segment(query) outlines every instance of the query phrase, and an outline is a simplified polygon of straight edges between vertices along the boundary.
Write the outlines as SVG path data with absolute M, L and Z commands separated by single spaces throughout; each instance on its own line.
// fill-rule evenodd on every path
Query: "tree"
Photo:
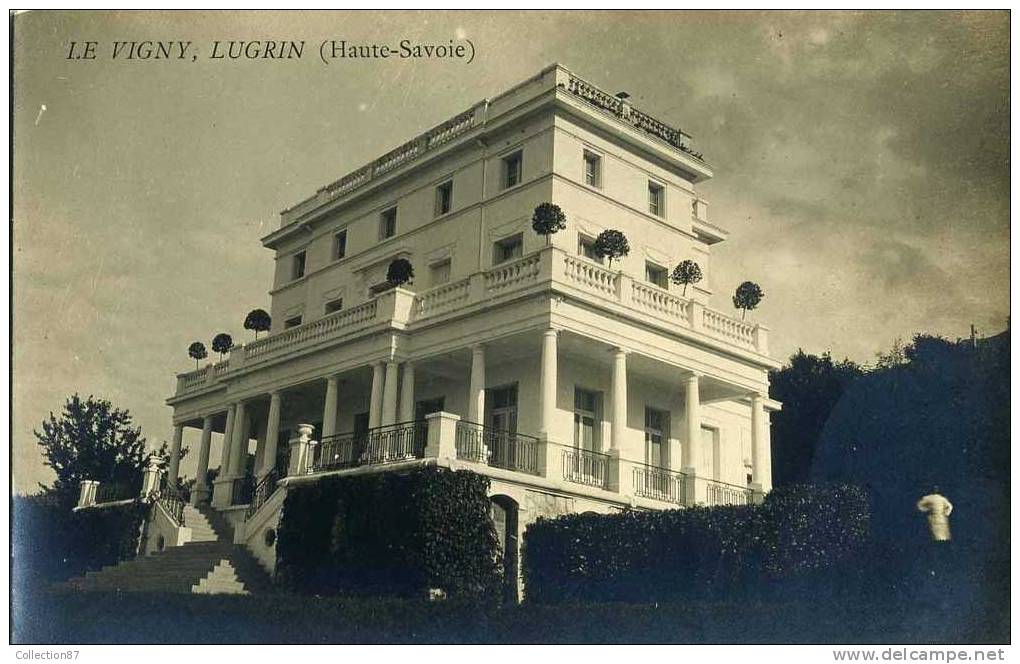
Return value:
M 764 297 L 765 295 L 761 288 L 756 283 L 749 281 L 745 281 L 738 286 L 732 300 L 735 307 L 743 311 L 742 318 L 746 318 L 747 311 L 755 309 Z
M 392 286 L 396 287 L 412 281 L 414 275 L 413 265 L 405 258 L 397 258 L 389 264 L 387 272 L 387 280 Z
M 271 325 L 271 318 L 269 313 L 262 309 L 254 309 L 247 314 L 243 325 L 244 329 L 255 331 L 255 339 L 258 339 L 258 332 L 269 332 Z
M 124 484 L 140 488 L 142 472 L 147 459 L 145 441 L 139 428 L 134 426 L 130 412 L 113 407 L 110 401 L 90 396 L 83 400 L 77 393 L 66 400 L 63 411 L 58 418 L 53 412 L 42 422 L 41 429 L 33 431 L 48 466 L 55 472 L 56 478 L 51 487 L 40 484 L 44 492 L 57 495 L 61 500 L 74 504 L 80 491 L 80 482 L 85 479 Z
M 629 254 L 630 248 L 626 237 L 621 231 L 613 229 L 608 229 L 601 232 L 596 238 L 594 244 L 594 252 L 601 258 L 609 258 L 609 268 L 611 269 L 613 259 L 619 259 Z
M 189 356 L 196 360 L 196 368 L 197 370 L 199 361 L 207 357 L 207 353 L 206 348 L 203 343 L 196 341 L 189 346 L 188 351 Z
M 551 240 L 551 235 L 566 228 L 566 217 L 559 206 L 548 202 L 544 202 L 537 206 L 534 211 L 532 219 L 532 228 L 537 234 L 545 236 L 547 241 L 547 247 Z
M 674 284 L 683 285 L 683 294 L 685 297 L 687 285 L 701 282 L 703 277 L 701 269 L 697 263 L 688 259 L 681 262 L 674 268 L 671 278 Z
M 211 346 L 213 351 L 219 353 L 221 360 L 226 352 L 229 352 L 233 345 L 232 337 L 227 333 L 218 333 L 212 340 Z

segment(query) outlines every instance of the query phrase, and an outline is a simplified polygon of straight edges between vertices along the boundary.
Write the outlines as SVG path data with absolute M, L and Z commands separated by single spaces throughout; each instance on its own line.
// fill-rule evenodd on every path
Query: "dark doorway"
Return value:
M 503 600 L 508 603 L 515 603 L 519 602 L 518 581 L 518 562 L 519 554 L 518 531 L 518 505 L 513 499 L 507 496 L 492 496 L 490 509 L 494 527 L 496 531 L 502 557 L 503 579 Z

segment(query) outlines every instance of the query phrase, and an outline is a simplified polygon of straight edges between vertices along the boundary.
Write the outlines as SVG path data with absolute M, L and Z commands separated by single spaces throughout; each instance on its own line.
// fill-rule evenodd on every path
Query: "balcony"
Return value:
M 233 348 L 228 360 L 179 375 L 176 397 L 222 386 L 224 380 L 237 373 L 336 345 L 360 336 L 388 330 L 413 331 L 418 328 L 480 311 L 517 298 L 544 293 L 555 294 L 602 306 L 615 316 L 628 318 L 671 334 L 680 334 L 699 341 L 709 341 L 724 349 L 734 349 L 767 357 L 767 327 L 734 318 L 619 271 L 611 271 L 593 262 L 555 247 L 548 247 L 540 251 L 479 273 L 417 293 L 400 288 L 394 288 L 362 304 Z

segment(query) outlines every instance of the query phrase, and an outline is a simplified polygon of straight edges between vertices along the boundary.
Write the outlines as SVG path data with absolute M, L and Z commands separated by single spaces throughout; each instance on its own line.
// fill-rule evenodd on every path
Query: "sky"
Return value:
M 769 325 L 772 354 L 783 360 L 799 348 L 863 361 L 920 331 L 954 338 L 1005 330 L 1009 313 L 1009 18 L 1007 12 L 400 12 L 176 12 L 40 12 L 18 15 L 14 21 L 13 422 L 14 491 L 31 492 L 51 479 L 32 432 L 73 393 L 98 395 L 131 412 L 153 447 L 170 437 L 171 413 L 164 400 L 175 390 L 175 374 L 193 367 L 186 348 L 223 330 L 247 340 L 242 318 L 251 308 L 268 308 L 273 260 L 258 240 L 279 225 L 279 211 L 434 125 L 558 62 L 606 90 L 629 92 L 634 106 L 691 134 L 716 176 L 702 187 L 712 221 L 731 231 L 729 240 L 713 248 L 714 307 L 729 312 L 732 289 L 747 278 L 760 284 L 767 295 L 752 317 Z M 321 62 L 317 52 L 323 39 L 368 43 L 471 41 L 474 61 L 387 59 Z M 306 40 L 301 60 L 210 59 L 214 40 Z M 111 58 L 113 41 L 191 40 L 195 60 L 128 60 Z M 98 41 L 95 60 L 67 58 L 87 40 Z M 182 472 L 194 474 L 195 453 L 182 463 Z

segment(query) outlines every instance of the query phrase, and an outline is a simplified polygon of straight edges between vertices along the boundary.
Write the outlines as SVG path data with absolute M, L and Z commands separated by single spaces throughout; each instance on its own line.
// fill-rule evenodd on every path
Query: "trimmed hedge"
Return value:
M 53 496 L 41 494 L 27 497 L 19 496 L 12 498 L 13 509 L 12 548 L 14 573 L 17 583 L 30 583 L 60 581 L 134 557 L 137 551 L 141 525 L 149 506 L 141 501 L 111 507 L 97 508 L 72 512 L 72 506 Z
M 388 473 L 325 478 L 312 484 L 290 487 L 283 506 L 277 546 L 277 579 L 285 588 L 307 594 L 424 597 L 431 588 L 439 588 L 449 596 L 497 597 L 502 583 L 497 538 L 489 512 L 488 479 L 473 473 L 429 467 L 404 474 Z
M 703 507 L 651 512 L 629 511 L 611 515 L 584 514 L 537 520 L 525 532 L 524 571 L 527 600 L 542 603 L 609 601 L 649 602 L 755 596 L 774 589 L 775 583 L 810 577 L 815 578 L 846 563 L 862 550 L 868 535 L 869 510 L 867 496 L 857 487 L 843 485 L 830 487 L 795 487 L 771 491 L 762 505 Z

